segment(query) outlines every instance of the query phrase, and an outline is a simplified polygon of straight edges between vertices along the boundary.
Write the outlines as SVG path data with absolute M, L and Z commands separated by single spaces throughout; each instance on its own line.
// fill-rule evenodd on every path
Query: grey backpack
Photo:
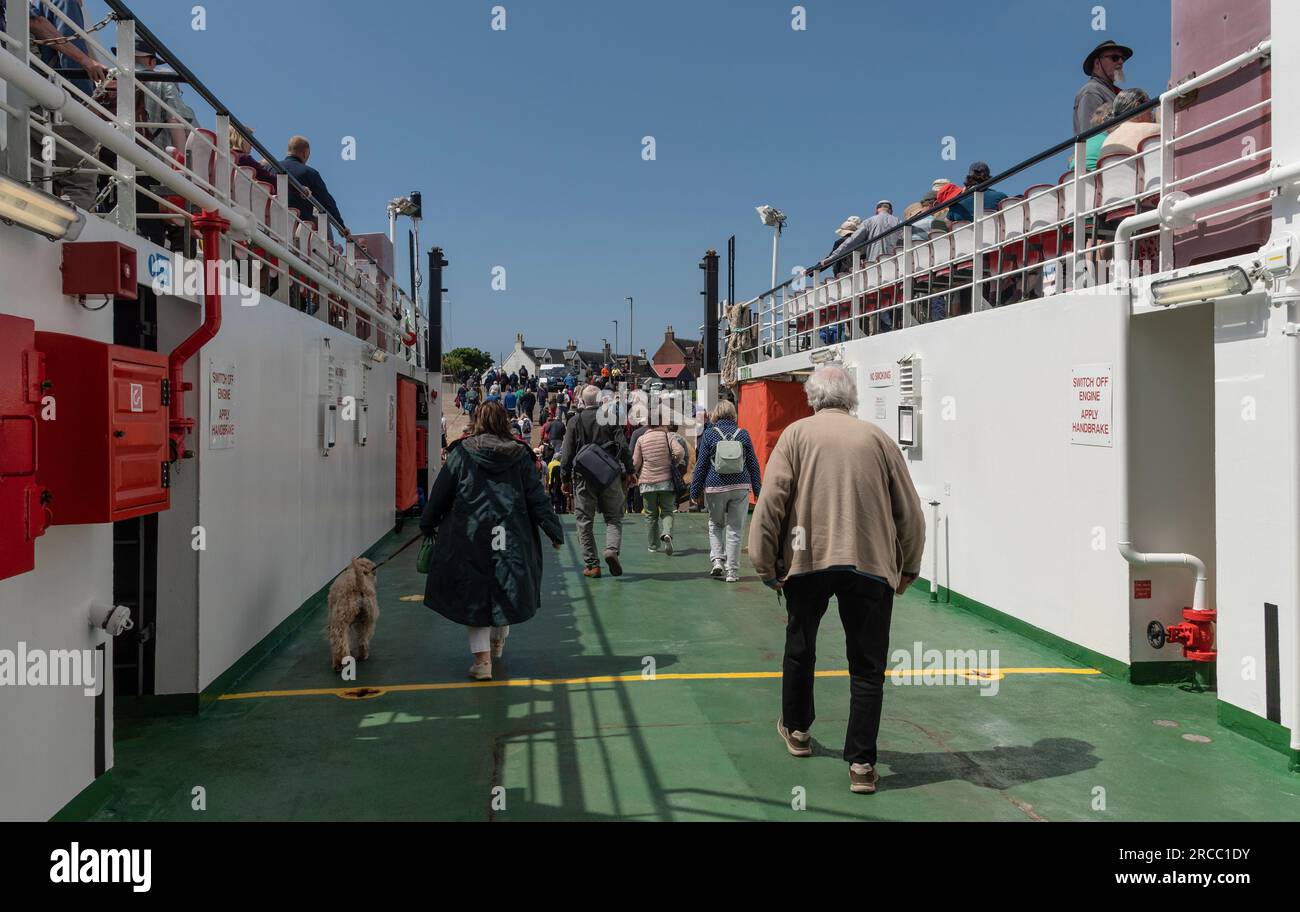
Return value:
M 719 432 L 721 438 L 716 445 L 712 457 L 712 466 L 718 475 L 736 475 L 745 471 L 744 454 L 743 444 L 734 438 L 741 432 L 739 428 L 729 437 Z

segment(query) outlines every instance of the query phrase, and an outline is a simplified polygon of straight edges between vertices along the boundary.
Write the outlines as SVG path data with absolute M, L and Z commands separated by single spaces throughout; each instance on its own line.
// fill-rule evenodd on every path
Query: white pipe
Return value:
M 938 511 L 939 501 L 933 500 L 929 503 L 932 508 L 932 574 L 930 582 L 930 602 L 937 602 L 939 587 L 938 581 L 939 569 L 938 542 Z
M 1170 228 L 1180 218 L 1221 202 L 1238 199 L 1290 181 L 1300 176 L 1300 163 L 1283 166 L 1275 166 L 1268 171 L 1193 197 L 1182 194 L 1168 196 L 1162 202 L 1160 210 L 1131 216 L 1120 222 L 1115 235 L 1114 257 L 1119 295 L 1118 358 L 1111 387 L 1119 389 L 1114 399 L 1115 427 L 1120 430 L 1121 450 L 1117 457 L 1118 494 L 1120 510 L 1118 551 L 1132 566 L 1183 566 L 1193 570 L 1195 581 L 1192 608 L 1205 611 L 1207 604 L 1207 575 L 1204 562 L 1193 555 L 1182 553 L 1143 553 L 1133 548 L 1129 530 L 1130 499 L 1129 492 L 1130 431 L 1128 417 L 1130 341 L 1130 325 L 1132 305 L 1132 287 L 1129 245 L 1135 232 L 1163 223 Z M 1300 693 L 1295 702 L 1300 713 Z
M 1300 338 L 1293 336 L 1290 355 L 1291 369 L 1291 403 L 1288 412 L 1290 455 L 1292 462 L 1291 505 L 1290 510 L 1292 525 L 1293 544 L 1300 539 Z M 1293 649 L 1291 661 L 1292 697 L 1290 728 L 1290 767 L 1292 771 L 1300 771 L 1300 560 L 1292 560 Z M 1292 307 L 1300 307 L 1299 298 L 1291 301 Z
M 250 213 L 227 204 L 191 182 L 155 156 L 140 149 L 132 136 L 127 136 L 74 100 L 66 90 L 43 78 L 12 54 L 0 52 L 0 80 L 16 86 L 36 103 L 48 110 L 61 112 L 64 119 L 104 146 L 134 164 L 139 169 L 201 209 L 217 212 L 230 222 L 232 231 L 245 236 L 281 260 L 293 263 L 296 270 L 319 283 L 324 291 L 344 299 L 390 327 L 397 326 L 390 318 L 350 292 L 312 264 L 304 260 L 257 227 Z

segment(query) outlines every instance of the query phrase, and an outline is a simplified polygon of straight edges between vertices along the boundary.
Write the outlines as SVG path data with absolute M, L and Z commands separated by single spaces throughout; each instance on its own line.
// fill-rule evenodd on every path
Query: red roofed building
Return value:
M 666 330 L 663 342 L 652 358 L 652 368 L 657 378 L 678 387 L 688 386 L 694 383 L 700 366 L 701 344 L 699 340 L 683 340 L 676 337 L 673 329 L 670 325 Z
M 683 364 L 671 364 L 661 365 L 657 364 L 652 367 L 655 375 L 661 380 L 679 387 L 689 386 L 694 380 L 694 376 L 688 367 Z

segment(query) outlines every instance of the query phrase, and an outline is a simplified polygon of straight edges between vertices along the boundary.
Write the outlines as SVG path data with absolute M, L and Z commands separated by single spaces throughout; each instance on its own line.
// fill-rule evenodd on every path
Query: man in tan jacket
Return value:
M 818 626 L 834 594 L 846 636 L 852 698 L 843 758 L 850 763 L 850 789 L 858 793 L 875 792 L 877 751 L 893 594 L 903 594 L 919 574 L 925 536 L 925 523 L 920 500 L 899 447 L 876 425 L 852 416 L 858 402 L 855 384 L 842 368 L 831 365 L 820 368 L 807 380 L 806 395 L 815 415 L 793 423 L 783 432 L 768 461 L 762 491 L 753 515 L 748 548 L 754 567 L 766 585 L 786 594 L 788 617 L 782 681 L 782 714 L 777 727 L 791 754 L 802 758 L 812 754 L 809 731 L 815 716 L 813 690 Z

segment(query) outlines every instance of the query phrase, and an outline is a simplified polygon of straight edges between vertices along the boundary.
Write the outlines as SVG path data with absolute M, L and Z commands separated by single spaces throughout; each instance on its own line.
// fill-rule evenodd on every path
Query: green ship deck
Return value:
M 94 820 L 781 820 L 1034 821 L 1300 820 L 1300 777 L 1289 774 L 1280 754 L 1217 725 L 1215 693 L 1177 685 L 1136 686 L 1074 663 L 1041 645 L 915 590 L 895 603 L 891 648 L 996 649 L 1003 673 L 994 696 L 971 684 L 886 686 L 880 745 L 881 791 L 872 797 L 850 794 L 841 749 L 849 695 L 842 634 L 833 610 L 822 627 L 813 758 L 791 758 L 776 734 L 784 610 L 751 573 L 732 585 L 708 578 L 706 520 L 697 514 L 679 517 L 674 557 L 646 552 L 640 516 L 626 522 L 623 578 L 583 579 L 572 516 L 563 551 L 547 550 L 542 613 L 513 630 L 493 683 L 470 682 L 465 632 L 409 598 L 424 592 L 412 547 L 379 573 L 381 616 L 371 659 L 359 666 L 358 682 L 342 685 L 329 668 L 320 603 L 281 647 L 199 715 L 116 720 L 116 762 Z M 377 550 L 389 554 L 415 531 L 410 523 Z M 206 792 L 206 811 L 191 809 L 195 786 Z M 646 678 L 646 657 L 653 657 L 655 678 Z

